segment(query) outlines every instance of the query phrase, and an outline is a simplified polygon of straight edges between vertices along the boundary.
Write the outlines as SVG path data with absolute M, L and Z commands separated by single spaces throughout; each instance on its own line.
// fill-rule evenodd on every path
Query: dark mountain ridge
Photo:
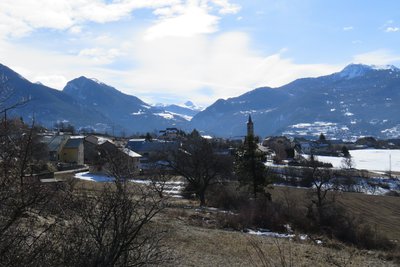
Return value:
M 93 129 L 97 131 L 112 131 L 117 134 L 131 134 L 137 132 L 151 132 L 169 127 L 183 127 L 187 124 L 187 120 L 179 116 L 173 116 L 162 109 L 152 107 L 136 97 L 125 94 L 112 87 L 105 84 L 82 76 L 67 83 L 62 92 L 37 83 L 33 83 L 24 78 L 20 75 L 4 65 L 0 65 L 0 110 L 4 108 L 19 102 L 23 99 L 29 99 L 26 104 L 10 111 L 10 116 L 16 116 L 21 117 L 26 121 L 30 121 L 34 117 L 36 122 L 46 127 L 51 128 L 57 121 L 68 121 L 77 128 L 85 127 Z
M 250 113 L 255 123 L 256 133 L 262 136 L 283 134 L 298 136 L 316 136 L 323 131 L 332 137 L 350 139 L 354 136 L 367 135 L 372 135 L 380 137 L 396 137 L 399 133 L 400 121 L 397 117 L 400 111 L 400 70 L 393 66 L 386 66 L 382 68 L 358 64 L 350 64 L 340 72 L 316 78 L 301 78 L 279 88 L 259 88 L 239 96 L 225 100 L 220 99 L 192 119 L 192 126 L 206 131 L 211 134 L 227 136 L 241 136 L 245 134 L 244 123 Z
M 28 103 L 9 112 L 15 116 L 19 116 L 26 120 L 35 119 L 37 123 L 50 127 L 56 122 L 66 120 L 78 127 L 90 127 L 96 130 L 129 134 L 137 132 L 143 133 L 173 127 L 189 130 L 195 128 L 208 134 L 227 137 L 232 136 L 243 136 L 245 132 L 245 124 L 249 114 L 253 118 L 256 134 L 261 135 L 318 136 L 322 131 L 329 137 L 351 139 L 358 136 L 371 135 L 386 138 L 397 138 L 400 134 L 400 74 L 400 70 L 393 66 L 380 67 L 357 64 L 350 64 L 340 72 L 315 78 L 301 78 L 278 88 L 263 87 L 252 90 L 242 95 L 224 100 L 220 99 L 200 113 L 191 102 L 184 106 L 172 105 L 152 106 L 136 97 L 122 93 L 115 88 L 95 80 L 82 76 L 67 83 L 62 92 L 37 83 L 32 83 L 7 67 L 0 64 L 0 107 L 4 108 L 23 99 L 30 99 Z

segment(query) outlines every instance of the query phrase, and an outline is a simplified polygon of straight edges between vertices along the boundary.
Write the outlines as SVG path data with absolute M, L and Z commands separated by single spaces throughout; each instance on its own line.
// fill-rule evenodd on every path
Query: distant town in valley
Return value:
M 333 267 L 400 266 L 400 1 L 242 0 L 34 0 L 0 0 L 0 267 L 185 267 L 189 266 L 266 267 Z
M 193 226 L 237 233 L 230 238 L 244 238 L 240 234 L 256 237 L 270 237 L 286 240 L 277 247 L 281 250 L 296 240 L 312 248 L 337 242 L 363 249 L 385 251 L 388 258 L 395 253 L 400 235 L 396 217 L 386 216 L 387 212 L 397 213 L 400 193 L 400 146 L 397 90 L 400 83 L 400 70 L 393 66 L 379 67 L 352 64 L 339 73 L 312 79 L 301 79 L 280 88 L 259 88 L 238 97 L 218 101 L 203 110 L 189 101 L 182 105 L 150 105 L 133 96 L 126 95 L 111 87 L 95 80 L 82 77 L 69 82 L 62 92 L 29 81 L 1 64 L 1 140 L 2 196 L 5 200 L 1 207 L 5 230 L 0 235 L 1 246 L 13 246 L 10 251 L 24 253 L 17 265 L 32 261 L 37 253 L 50 258 L 53 266 L 61 260 L 78 267 L 85 261 L 102 262 L 109 266 L 107 257 L 116 257 L 120 263 L 119 250 L 133 263 L 137 262 L 136 253 L 142 253 L 143 259 L 171 265 L 189 252 L 181 249 L 173 251 L 172 258 L 161 251 L 181 246 L 169 236 L 162 238 L 166 245 L 151 240 L 161 240 L 158 232 L 147 232 L 150 223 L 178 231 L 184 228 L 191 232 L 195 231 Z M 26 219 L 36 220 L 38 208 L 47 211 L 46 217 L 32 225 L 39 234 L 37 240 L 21 245 L 14 242 L 25 242 L 29 237 Z M 86 254 L 96 246 L 107 246 L 113 241 L 121 246 L 117 251 L 98 251 L 98 256 Z M 265 246 L 262 239 L 243 244 L 242 249 L 255 252 Z M 325 251 L 326 257 L 315 261 L 326 263 L 333 262 L 328 258 L 338 252 Z M 60 248 L 75 256 L 68 259 L 56 256 Z M 381 260 L 363 256 L 359 261 L 361 265 Z M 5 239 L 17 232 L 24 233 L 12 242 Z M 112 227 L 123 227 L 124 223 L 133 228 L 121 228 L 121 233 L 112 232 Z M 92 229 L 103 232 L 103 240 L 91 234 Z M 288 254 L 278 254 L 273 258 L 287 261 Z M 30 246 L 47 248 L 41 252 L 30 251 Z M 354 260 L 350 250 L 345 248 L 347 260 Z M 81 244 L 82 239 L 89 240 L 90 249 Z M 41 242 L 51 236 L 55 238 L 47 245 Z M 108 207 L 113 209 L 114 217 L 108 217 Z M 264 255 L 257 254 L 257 261 L 265 261 Z M 63 238 L 76 249 L 70 251 Z M 6 257 L 9 252 L 1 250 L 0 257 Z M 168 217 L 169 226 L 160 223 Z M 182 219 L 184 226 L 176 225 Z M 142 244 L 141 237 L 149 240 Z M 127 212 L 132 215 L 122 217 Z

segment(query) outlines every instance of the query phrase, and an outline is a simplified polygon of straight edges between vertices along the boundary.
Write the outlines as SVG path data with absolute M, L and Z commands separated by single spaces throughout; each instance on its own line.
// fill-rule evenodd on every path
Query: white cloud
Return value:
M 34 82 L 38 81 L 46 85 L 56 89 L 62 89 L 67 81 L 83 75 L 89 77 L 96 77 L 109 83 L 112 84 L 109 73 L 106 69 L 99 67 L 99 65 L 90 58 L 84 57 L 79 57 L 74 54 L 63 54 L 51 52 L 45 49 L 32 48 L 27 45 L 19 44 L 11 44 L 0 40 L 0 53 L 2 56 L 1 63 L 11 68 L 29 80 Z
M 238 95 L 259 86 L 279 86 L 301 77 L 313 77 L 332 73 L 339 70 L 342 66 L 335 66 L 320 64 L 296 64 L 292 60 L 285 58 L 283 54 L 285 50 L 272 55 L 264 55 L 260 52 L 253 51 L 250 45 L 251 41 L 247 34 L 239 32 L 230 32 L 211 37 L 202 35 L 198 35 L 191 38 L 175 37 L 165 37 L 155 40 L 134 40 L 132 58 L 137 63 L 137 67 L 123 74 L 124 84 L 130 84 L 130 88 L 125 87 L 126 91 L 149 96 L 155 92 L 163 92 L 163 96 L 169 96 L 181 99 L 192 99 L 201 104 L 209 104 L 219 98 L 224 98 Z
M 117 39 L 105 47 L 97 46 L 79 51 L 80 56 L 69 54 L 50 53 L 45 49 L 31 48 L 27 45 L 0 43 L 0 53 L 2 57 L 2 63 L 16 70 L 28 79 L 34 81 L 38 81 L 61 90 L 67 81 L 82 75 L 95 78 L 113 86 L 126 93 L 134 95 L 151 102 L 160 102 L 160 98 L 175 103 L 190 99 L 201 105 L 210 104 L 219 98 L 225 98 L 239 95 L 259 86 L 279 86 L 301 77 L 313 77 L 332 73 L 340 70 L 342 66 L 336 66 L 321 64 L 298 64 L 285 57 L 286 49 L 268 55 L 260 51 L 254 51 L 251 45 L 252 41 L 247 34 L 240 32 L 232 32 L 213 35 L 196 35 L 189 38 L 185 37 L 160 37 L 159 39 L 145 40 L 146 30 L 129 40 Z M 120 66 L 127 65 L 119 70 L 107 65 L 111 61 Z M 109 39 L 106 35 L 99 39 Z M 114 45 L 120 42 L 120 46 Z
M 212 13 L 213 8 L 216 7 L 220 15 L 230 14 L 234 14 L 238 13 L 240 9 L 240 5 L 232 4 L 226 0 L 189 0 L 184 3 L 160 8 L 153 11 L 154 15 L 158 16 L 158 21 L 151 27 L 147 31 L 145 38 L 149 40 L 170 36 L 189 37 L 199 34 L 207 34 L 216 32 L 218 29 L 218 24 L 220 17 Z
M 32 81 L 39 82 L 43 84 L 52 88 L 63 88 L 66 84 L 68 81 L 65 76 L 61 75 L 49 75 L 43 74 L 45 75 L 41 75 L 33 77 Z
M 354 27 L 352 26 L 345 26 L 347 27 L 343 27 L 344 32 L 345 31 L 349 31 L 354 30 Z
M 212 27 L 214 18 L 208 13 L 211 12 L 212 6 L 218 7 L 219 14 L 235 14 L 240 10 L 240 6 L 231 3 L 227 0 L 113 0 L 111 1 L 101 0 L 14 0 L 2 0 L 0 3 L 0 36 L 8 36 L 17 37 L 25 35 L 37 29 L 44 28 L 60 30 L 65 30 L 70 29 L 70 33 L 77 33 L 81 31 L 82 23 L 89 22 L 103 23 L 121 20 L 123 18 L 131 16 L 132 12 L 136 10 L 145 8 L 159 10 L 154 14 L 161 16 L 163 11 L 177 11 L 177 8 L 184 6 L 189 6 L 193 7 L 189 11 L 185 11 L 180 15 L 196 15 L 199 20 L 201 15 L 206 21 L 206 25 L 208 20 Z M 200 14 L 199 10 L 195 12 L 194 7 L 201 9 L 205 14 Z M 171 26 L 175 27 L 176 21 L 171 21 Z M 186 18 L 178 21 L 183 22 L 188 22 Z M 199 23 L 193 25 L 199 29 Z M 204 28 L 200 28 L 202 33 Z
M 178 0 L 115 0 L 109 3 L 103 0 L 42 0 L 2 0 L 0 3 L 0 25 L 7 25 L 7 27 L 0 27 L 0 35 L 21 36 L 29 33 L 36 29 L 45 28 L 60 30 L 65 30 L 71 28 L 75 32 L 78 28 L 73 29 L 86 21 L 100 23 L 104 23 L 119 20 L 130 15 L 132 11 L 142 8 L 157 8 L 177 4 L 181 2 Z
M 365 53 L 356 55 L 353 58 L 353 62 L 358 63 L 369 64 L 382 65 L 395 63 L 400 61 L 400 55 L 396 54 L 394 54 L 390 51 L 383 49 L 379 50 L 376 50 Z
M 217 99 L 238 95 L 259 86 L 279 86 L 301 77 L 312 77 L 333 73 L 343 67 L 321 64 L 298 64 L 285 56 L 285 49 L 272 54 L 256 51 L 251 45 L 252 41 L 248 35 L 242 32 L 218 33 L 218 24 L 223 14 L 236 14 L 240 7 L 227 1 L 209 0 L 159 0 L 121 0 L 108 3 L 98 0 L 35 0 L 1 0 L 0 5 L 0 33 L 16 36 L 26 35 L 38 28 L 46 28 L 66 30 L 73 35 L 73 46 L 62 49 L 57 53 L 45 47 L 33 47 L 28 43 L 0 41 L 0 51 L 2 63 L 18 71 L 27 78 L 61 90 L 67 81 L 82 75 L 96 78 L 125 92 L 158 103 L 162 97 L 176 103 L 189 99 L 203 105 L 209 104 Z M 135 29 L 123 30 L 119 33 L 109 32 L 91 32 L 90 24 L 85 26 L 84 22 L 91 21 L 100 23 L 117 20 L 130 15 L 131 11 L 139 8 L 151 8 L 157 19 L 155 23 L 139 32 Z M 42 6 L 44 11 L 27 14 L 29 10 L 39 10 Z M 2 27 L 4 21 L 11 25 L 10 29 Z M 12 9 L 8 4 L 15 4 L 16 9 Z
M 219 11 L 220 14 L 234 14 L 238 13 L 241 8 L 239 5 L 230 3 L 229 2 L 228 0 L 211 0 L 212 3 L 220 7 L 221 8 Z
M 78 34 L 82 32 L 82 27 L 80 26 L 74 26 L 70 28 L 69 31 L 70 33 L 74 34 Z
M 398 32 L 400 29 L 399 27 L 387 27 L 385 30 L 385 32 Z
M 122 54 L 118 49 L 114 48 L 107 49 L 99 48 L 91 48 L 89 49 L 84 49 L 79 52 L 78 56 L 85 57 L 87 57 L 95 61 L 95 63 L 102 64 L 107 64 L 113 62 L 114 59 Z
M 190 4 L 187 6 L 175 6 L 175 9 L 169 9 L 156 10 L 155 13 L 163 16 L 153 26 L 148 29 L 145 38 L 149 40 L 170 36 L 190 37 L 199 34 L 205 34 L 217 32 L 217 26 L 219 19 L 219 17 L 209 14 L 206 9 L 194 4 Z

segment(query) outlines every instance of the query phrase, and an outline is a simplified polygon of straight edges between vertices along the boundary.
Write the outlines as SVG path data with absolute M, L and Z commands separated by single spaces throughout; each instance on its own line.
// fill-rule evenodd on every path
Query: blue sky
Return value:
M 301 77 L 314 77 L 339 71 L 350 62 L 381 65 L 390 64 L 400 66 L 400 2 L 396 0 L 377 1 L 373 0 L 240 0 L 19 0 L 0 0 L 0 62 L 12 68 L 33 82 L 39 81 L 46 85 L 61 90 L 68 81 L 82 75 L 100 80 L 126 93 L 135 95 L 150 103 L 182 103 L 189 100 L 201 105 L 208 105 L 220 98 L 233 97 L 260 86 L 280 86 Z

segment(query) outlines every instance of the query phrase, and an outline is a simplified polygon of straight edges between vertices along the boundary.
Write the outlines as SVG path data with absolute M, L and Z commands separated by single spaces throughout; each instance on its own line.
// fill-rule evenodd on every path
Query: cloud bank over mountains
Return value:
M 269 0 L 261 4 L 256 1 L 214 0 L 53 0 L 2 0 L 0 4 L 0 51 L 2 62 L 10 66 L 29 79 L 59 89 L 63 88 L 66 82 L 81 75 L 98 78 L 119 88 L 126 93 L 138 95 L 149 102 L 177 102 L 184 99 L 192 99 L 203 105 L 209 104 L 219 98 L 226 98 L 246 92 L 250 88 L 262 86 L 280 86 L 300 77 L 316 77 L 337 71 L 351 61 L 370 64 L 388 64 L 400 61 L 400 56 L 386 47 L 373 50 L 361 50 L 349 57 L 347 61 L 327 62 L 310 57 L 307 61 L 298 60 L 293 54 L 295 44 L 290 42 L 284 45 L 272 46 L 272 37 L 255 34 L 263 27 L 279 29 L 280 25 L 268 24 L 270 13 L 259 10 L 274 6 Z M 359 27 L 351 26 L 351 32 L 342 22 L 339 31 L 348 33 L 356 32 Z M 285 15 L 289 7 L 284 5 L 283 1 L 275 12 Z M 395 29 L 396 25 L 392 22 L 388 27 Z M 397 34 L 395 30 L 390 30 L 391 36 Z M 311 55 L 313 51 L 303 51 Z M 270 37 L 268 42 L 262 39 Z M 288 37 L 294 33 L 287 32 Z

